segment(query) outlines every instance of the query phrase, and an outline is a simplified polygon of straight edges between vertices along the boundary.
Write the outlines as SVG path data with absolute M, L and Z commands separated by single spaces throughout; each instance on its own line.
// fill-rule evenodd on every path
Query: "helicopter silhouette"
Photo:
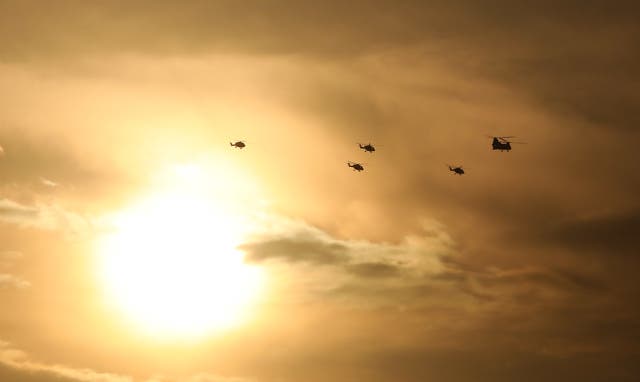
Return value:
M 512 136 L 508 136 L 498 137 L 487 136 L 491 138 L 492 138 L 492 149 L 495 150 L 505 151 L 506 150 L 508 152 L 512 149 L 511 144 L 514 143 L 520 144 L 524 144 L 526 142 L 514 142 L 507 139 L 514 138 L 516 137 Z
M 242 141 L 237 141 L 234 143 L 230 142 L 230 145 L 237 148 L 241 149 L 245 147 L 247 145 Z
M 376 150 L 374 146 L 370 143 L 366 144 L 367 145 L 363 145 L 359 143 L 358 142 L 359 147 L 365 151 L 368 152 L 372 153 Z
M 447 165 L 449 169 L 449 170 L 458 175 L 462 175 L 466 173 L 465 172 L 462 167 L 463 166 L 455 166 Z
M 348 163 L 347 161 L 348 166 L 354 169 L 354 171 L 356 171 L 360 172 L 364 170 L 364 168 L 362 164 L 354 162 L 349 161 Z

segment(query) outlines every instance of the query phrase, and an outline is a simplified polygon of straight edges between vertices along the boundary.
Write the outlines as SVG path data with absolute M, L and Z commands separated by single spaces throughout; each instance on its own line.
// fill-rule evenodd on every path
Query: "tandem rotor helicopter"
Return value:
M 513 136 L 505 136 L 499 137 L 491 136 L 487 135 L 487 137 L 492 138 L 492 149 L 495 150 L 505 151 L 505 149 L 508 153 L 512 148 L 511 145 L 512 143 L 517 144 L 525 144 L 525 142 L 515 142 L 508 140 L 512 138 L 517 138 Z

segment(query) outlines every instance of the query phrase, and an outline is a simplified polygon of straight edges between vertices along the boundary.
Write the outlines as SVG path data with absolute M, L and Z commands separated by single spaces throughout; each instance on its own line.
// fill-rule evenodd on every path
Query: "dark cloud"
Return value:
M 489 272 L 479 275 L 471 276 L 478 284 L 491 289 L 503 286 L 539 286 L 556 290 L 572 292 L 576 290 L 590 293 L 607 291 L 601 281 L 597 279 L 592 279 L 585 275 L 569 271 L 557 271 L 537 269 L 524 269 L 524 270 Z
M 618 381 L 632 381 L 638 370 L 631 362 L 633 357 L 621 356 L 626 362 L 624 367 L 616 368 L 616 356 L 604 357 L 589 353 L 560 358 L 542 354 L 514 351 L 509 352 L 491 347 L 492 338 L 486 338 L 488 346 L 471 350 L 435 350 L 414 348 L 387 353 L 373 354 L 366 364 L 371 365 L 378 364 L 382 373 L 367 379 L 377 381 L 385 381 L 395 377 L 404 381 L 419 381 L 432 378 L 450 381 L 490 381 L 501 380 L 512 381 L 567 380 L 598 381 L 605 377 Z M 585 365 L 579 368 L 572 367 L 576 364 Z
M 399 267 L 390 264 L 384 263 L 359 263 L 353 264 L 347 266 L 347 271 L 357 276 L 368 278 L 370 277 L 377 278 L 385 277 L 398 276 L 400 269 Z
M 238 248 L 246 252 L 246 261 L 251 262 L 261 262 L 273 259 L 277 259 L 293 263 L 300 262 L 304 262 L 316 264 L 338 264 L 346 261 L 346 247 L 338 243 L 329 243 L 311 238 L 300 237 L 276 239 L 261 242 L 244 244 Z
M 283 1 L 269 3 L 253 2 L 251 12 L 247 12 L 247 4 L 240 5 L 230 1 L 216 2 L 196 1 L 182 4 L 170 1 L 151 4 L 143 2 L 133 4 L 126 2 L 116 2 L 108 4 L 88 4 L 71 1 L 52 6 L 38 4 L 38 11 L 34 11 L 33 4 L 5 0 L 3 14 L 9 13 L 29 21 L 25 24 L 4 20 L 6 33 L 20 38 L 6 39 L 3 54 L 10 57 L 30 57 L 39 55 L 88 53 L 108 51 L 137 51 L 142 49 L 157 53 L 205 52 L 215 49 L 219 51 L 244 51 L 277 53 L 306 52 L 348 52 L 373 43 L 370 35 L 373 31 L 377 37 L 373 40 L 379 43 L 390 39 L 384 28 L 378 29 L 381 23 L 392 28 L 402 24 L 393 19 L 378 18 L 369 20 L 368 13 L 374 9 L 382 11 L 389 7 L 382 3 L 334 4 L 330 6 L 322 6 L 310 2 L 294 3 Z M 351 24 L 358 21 L 365 30 L 354 34 Z M 341 40 L 333 38 L 342 32 L 349 37 Z M 35 32 L 26 25 L 39 25 Z M 52 20 L 66 19 L 65 24 Z
M 58 2 L 54 5 L 21 1 L 2 1 L 3 29 L 0 54 L 7 60 L 69 55 L 139 52 L 167 55 L 180 54 L 234 53 L 300 55 L 351 58 L 375 52 L 396 54 L 403 47 L 412 47 L 424 52 L 419 61 L 443 63 L 468 77 L 490 78 L 532 95 L 542 106 L 574 114 L 595 125 L 633 129 L 639 123 L 636 111 L 639 100 L 634 90 L 640 80 L 637 64 L 639 28 L 633 16 L 639 8 L 634 2 L 591 2 L 587 4 L 546 2 L 525 5 L 504 1 L 470 2 L 437 2 L 404 1 L 391 3 L 383 1 L 360 1 L 319 5 L 311 2 L 253 2 L 249 12 L 247 3 L 193 1 L 186 3 L 172 2 L 126 2 L 92 3 L 73 1 Z M 362 111 L 370 110 L 372 106 L 362 99 L 358 102 Z M 338 101 L 347 94 L 333 94 Z
M 630 210 L 622 213 L 573 219 L 568 221 L 562 221 L 542 227 L 540 227 L 540 231 L 533 235 L 533 239 L 541 243 L 569 248 L 577 251 L 602 253 L 608 256 L 627 255 L 637 255 L 640 242 L 640 210 Z

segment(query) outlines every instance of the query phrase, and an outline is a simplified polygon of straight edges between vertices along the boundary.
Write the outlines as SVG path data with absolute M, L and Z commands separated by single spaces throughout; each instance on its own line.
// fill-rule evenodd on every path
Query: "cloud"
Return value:
M 24 289 L 30 287 L 31 283 L 19 277 L 12 274 L 6 273 L 0 273 L 0 289 L 11 288 L 20 289 Z M 16 260 L 20 259 L 24 255 L 18 251 L 0 251 L 0 268 L 10 268 Z
M 246 260 L 249 262 L 261 262 L 273 259 L 277 259 L 289 262 L 305 262 L 319 264 L 336 264 L 346 261 L 346 247 L 340 243 L 327 243 L 313 238 L 295 237 L 290 238 L 276 239 L 254 243 L 250 243 L 239 246 L 239 249 L 243 250 L 247 253 Z
M 84 382 L 133 382 L 133 378 L 115 374 L 98 372 L 91 369 L 78 369 L 62 365 L 48 364 L 41 363 L 31 360 L 26 353 L 13 347 L 8 342 L 0 341 L 0 362 L 3 366 L 27 373 L 39 373 L 60 379 L 71 381 Z
M 96 180 L 96 174 L 90 170 L 91 164 L 80 158 L 76 148 L 72 147 L 69 137 L 63 137 L 59 127 L 49 126 L 37 134 L 33 134 L 33 122 L 24 127 L 24 122 L 20 111 L 16 110 L 15 118 L 6 115 L 2 116 L 2 124 L 8 126 L 0 132 L 0 139 L 6 147 L 11 147 L 11 156 L 0 161 L 0 170 L 5 174 L 3 186 L 9 183 L 20 187 L 20 194 L 23 196 L 29 192 L 39 191 L 43 186 L 53 187 L 59 183 L 85 185 Z M 0 69 L 0 81 L 9 80 L 15 76 Z M 56 179 L 55 183 L 52 179 Z
M 265 224 L 270 227 L 269 232 L 258 235 L 251 241 L 237 247 L 245 253 L 245 261 L 252 263 L 283 263 L 291 265 L 329 266 L 351 275 L 366 278 L 401 276 L 403 271 L 411 268 L 412 272 L 433 271 L 438 269 L 440 256 L 453 250 L 450 240 L 440 225 L 434 225 L 439 231 L 430 231 L 428 237 L 408 237 L 400 244 L 377 243 L 364 240 L 346 240 L 333 237 L 328 233 L 301 221 L 296 221 L 273 215 Z
M 234 377 L 227 377 L 210 374 L 202 373 L 197 375 L 191 376 L 184 380 L 187 382 L 255 382 L 255 379 L 250 379 Z
M 400 271 L 400 267 L 386 263 L 372 262 L 365 262 L 361 263 L 351 264 L 347 266 L 347 271 L 353 274 L 358 276 L 367 278 L 369 277 L 373 278 L 388 277 L 397 276 Z
M 517 6 L 507 1 L 494 1 L 488 4 L 469 1 L 424 3 L 416 1 L 393 3 L 382 1 L 357 1 L 329 6 L 320 6 L 306 2 L 281 1 L 268 5 L 261 2 L 250 2 L 239 5 L 231 1 L 174 3 L 140 2 L 129 4 L 57 2 L 56 6 L 9 1 L 3 3 L 0 22 L 7 28 L 0 43 L 0 55 L 9 60 L 27 61 L 55 57 L 106 55 L 125 52 L 169 56 L 205 55 L 215 53 L 265 56 L 270 55 L 306 56 L 321 60 L 338 58 L 347 59 L 378 53 L 389 55 L 404 50 L 422 53 L 419 61 L 438 62 L 474 78 L 485 78 L 517 88 L 533 97 L 547 108 L 575 114 L 596 125 L 632 129 L 638 121 L 635 111 L 639 101 L 632 84 L 638 81 L 637 57 L 638 25 L 630 16 L 638 11 L 638 5 L 627 1 L 617 2 L 615 7 L 602 2 L 584 4 L 568 1 L 560 5 L 550 2 L 538 2 L 534 5 Z M 366 100 L 361 100 L 361 111 L 372 109 Z M 335 98 L 340 101 L 345 93 L 337 93 Z M 28 25 L 39 25 L 37 32 Z
M 15 288 L 20 289 L 24 289 L 30 287 L 31 285 L 29 282 L 16 276 L 9 274 L 4 274 L 0 273 L 0 289 L 7 287 Z
M 59 183 L 57 183 L 48 179 L 41 177 L 40 176 L 40 181 L 44 186 L 54 188 L 59 186 Z
M 422 3 L 417 1 L 404 1 L 400 4 L 381 1 L 358 1 L 326 7 L 304 2 L 280 1 L 270 5 L 259 2 L 236 4 L 232 1 L 173 3 L 100 4 L 63 1 L 54 6 L 5 1 L 0 21 L 6 30 L 0 43 L 0 54 L 9 60 L 30 61 L 45 58 L 119 54 L 125 52 L 167 56 L 204 56 L 210 54 L 310 57 L 319 61 L 337 59 L 352 60 L 368 55 L 401 56 L 405 53 L 410 64 L 437 63 L 474 80 L 486 79 L 518 89 L 546 108 L 575 115 L 595 125 L 631 129 L 639 123 L 635 111 L 639 101 L 633 86 L 640 76 L 637 66 L 638 25 L 630 16 L 638 11 L 638 5 L 627 1 L 617 3 L 616 7 L 600 2 L 579 5 L 571 0 L 560 5 L 549 2 L 523 6 L 506 1 L 493 1 L 490 5 L 471 1 Z M 378 104 L 357 96 L 360 91 L 326 93 L 336 100 L 330 107 L 340 111 L 340 101 L 347 100 L 351 109 L 363 115 L 379 113 Z M 371 125 L 379 124 L 380 118 L 368 118 Z M 581 17 L 576 17 L 575 7 L 579 7 Z M 37 31 L 27 25 L 40 25 Z
M 18 251 L 9 250 L 5 250 L 7 251 L 0 251 L 0 261 L 12 261 L 20 258 L 24 255 L 20 252 Z
M 87 219 L 77 214 L 67 211 L 63 208 L 55 204 L 51 204 L 31 206 L 24 205 L 9 199 L 0 199 L 0 222 L 15 224 L 22 227 L 28 227 L 46 230 L 58 230 L 70 233 L 76 233 L 85 232 L 90 229 L 90 224 Z
M 607 286 L 601 278 L 578 270 L 540 265 L 534 261 L 529 264 L 509 266 L 498 266 L 468 262 L 468 258 L 449 237 L 444 226 L 432 221 L 426 225 L 422 235 L 408 236 L 400 243 L 394 244 L 338 239 L 319 229 L 300 221 L 287 220 L 283 225 L 282 218 L 274 218 L 270 225 L 272 231 L 262 235 L 260 239 L 238 246 L 246 253 L 245 261 L 260 264 L 268 268 L 286 264 L 288 272 L 280 276 L 281 281 L 288 278 L 292 280 L 303 279 L 305 284 L 296 292 L 312 294 L 321 299 L 328 296 L 344 298 L 357 305 L 365 302 L 373 306 L 396 305 L 400 303 L 416 307 L 430 300 L 440 301 L 456 309 L 460 309 L 470 302 L 480 304 L 491 302 L 498 305 L 515 303 L 520 295 L 532 294 L 531 306 L 550 304 L 571 295 L 601 295 L 607 292 Z
M 540 227 L 540 229 L 532 235 L 534 240 L 539 240 L 539 242 L 587 252 L 603 252 L 612 256 L 635 254 L 640 242 L 640 210 L 630 210 L 620 213 L 608 214 L 579 218 L 575 218 Z
M 257 382 L 256 380 L 251 378 L 229 377 L 208 373 L 198 373 L 198 374 L 177 378 L 158 376 L 153 377 L 149 379 L 144 380 L 143 382 Z
M 64 365 L 43 363 L 35 361 L 26 353 L 14 347 L 8 342 L 0 340 L 0 365 L 13 371 L 12 377 L 19 381 L 25 380 L 37 382 L 59 381 L 82 382 L 174 382 L 182 381 L 187 382 L 256 382 L 256 380 L 236 377 L 227 377 L 209 373 L 199 373 L 182 377 L 164 377 L 138 378 L 121 374 L 102 372 L 87 368 L 76 368 Z M 0 369 L 0 376 L 4 375 Z
M 354 331 L 352 339 L 348 333 L 338 340 L 352 344 L 351 352 L 367 358 L 368 350 L 357 346 L 358 338 L 375 335 L 381 354 L 394 354 L 398 341 L 407 345 L 402 354 L 422 353 L 438 357 L 453 351 L 483 353 L 483 343 L 490 342 L 498 357 L 502 352 L 517 351 L 535 358 L 579 358 L 604 352 L 603 337 L 608 336 L 611 342 L 624 341 L 620 333 L 596 334 L 591 327 L 629 321 L 633 317 L 615 318 L 598 318 L 595 312 L 617 306 L 623 299 L 608 300 L 612 293 L 612 285 L 598 273 L 584 269 L 542 263 L 532 256 L 525 264 L 501 265 L 477 262 L 450 239 L 444 226 L 431 222 L 421 235 L 412 236 L 397 244 L 338 239 L 322 231 L 298 221 L 285 226 L 290 234 L 286 235 L 278 229 L 271 233 L 284 245 L 274 246 L 269 234 L 245 247 L 248 259 L 275 271 L 279 283 L 286 285 L 288 297 L 304 295 L 300 320 L 313 320 L 312 306 L 320 305 L 327 309 L 345 310 L 355 315 L 366 314 L 360 322 L 364 327 Z M 574 315 L 580 315 L 585 329 L 578 332 L 562 332 L 572 325 Z M 487 373 L 485 361 L 479 361 L 474 370 Z M 554 340 L 537 339 L 530 333 L 545 333 Z M 338 333 L 345 329 L 337 322 L 330 326 Z M 490 333 L 498 328 L 501 334 L 494 339 Z M 251 258 L 252 251 L 263 255 Z M 298 256 L 314 251 L 314 255 Z M 395 330 L 386 330 L 392 323 Z M 466 341 L 458 341 L 461 335 Z
M 265 265 L 276 264 L 298 265 L 312 272 L 314 267 L 320 271 L 326 267 L 331 272 L 341 272 L 345 275 L 366 279 L 375 278 L 385 279 L 394 278 L 413 286 L 421 283 L 436 284 L 449 283 L 459 289 L 466 288 L 466 292 L 475 291 L 492 294 L 499 294 L 510 285 L 535 285 L 541 288 L 562 290 L 575 288 L 600 292 L 605 288 L 597 279 L 559 267 L 554 268 L 537 265 L 535 261 L 528 265 L 507 267 L 469 263 L 467 258 L 449 236 L 444 226 L 431 220 L 425 227 L 422 235 L 408 236 L 399 244 L 378 243 L 361 240 L 350 240 L 338 239 L 323 231 L 306 223 L 273 216 L 270 222 L 271 232 L 261 234 L 259 238 L 239 246 L 245 253 L 245 261 Z M 624 231 L 632 237 L 632 232 Z
M 38 209 L 36 208 L 24 206 L 16 202 L 6 199 L 0 199 L 0 219 L 10 222 L 15 222 L 28 221 L 37 217 L 39 213 Z

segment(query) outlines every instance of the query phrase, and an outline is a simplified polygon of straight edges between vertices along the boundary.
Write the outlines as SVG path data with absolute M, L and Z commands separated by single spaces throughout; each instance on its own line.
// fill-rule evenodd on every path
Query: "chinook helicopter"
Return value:
M 367 152 L 373 153 L 376 150 L 374 146 L 370 143 L 366 144 L 367 145 L 363 145 L 359 143 L 358 142 L 359 148 L 360 148 Z
M 465 172 L 462 167 L 463 166 L 455 166 L 447 165 L 450 171 L 458 175 L 462 175 L 466 173 Z
M 354 169 L 354 171 L 356 171 L 360 172 L 364 170 L 364 168 L 362 164 L 354 162 L 349 161 L 347 163 L 349 167 Z
M 245 147 L 247 145 L 242 141 L 237 141 L 234 143 L 230 142 L 230 145 L 233 147 L 241 149 Z
M 506 150 L 507 152 L 511 150 L 512 149 L 511 144 L 514 143 L 519 144 L 523 144 L 526 142 L 514 142 L 507 139 L 514 138 L 516 137 L 512 136 L 507 136 L 499 137 L 487 136 L 491 138 L 492 138 L 492 149 L 495 150 L 505 151 Z

